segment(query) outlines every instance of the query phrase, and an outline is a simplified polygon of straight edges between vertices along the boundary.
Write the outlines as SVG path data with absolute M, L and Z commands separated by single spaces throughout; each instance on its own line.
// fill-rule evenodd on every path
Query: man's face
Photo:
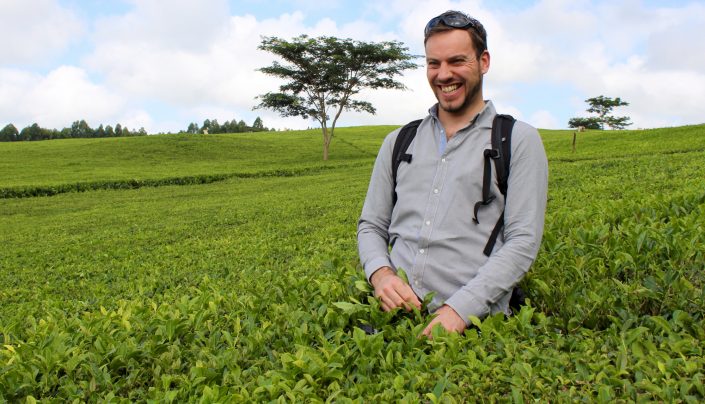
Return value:
M 441 109 L 451 114 L 462 114 L 468 111 L 473 104 L 482 101 L 482 78 L 489 68 L 489 54 L 485 51 L 478 59 L 469 34 L 465 30 L 455 29 L 432 35 L 427 41 L 425 48 L 426 56 L 428 81 L 439 103 Z

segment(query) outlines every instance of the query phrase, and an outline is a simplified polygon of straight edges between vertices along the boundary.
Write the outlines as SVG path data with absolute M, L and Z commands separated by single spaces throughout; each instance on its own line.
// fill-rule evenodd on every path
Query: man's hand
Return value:
M 409 285 L 405 282 L 389 267 L 382 267 L 371 276 L 370 281 L 374 289 L 374 293 L 375 297 L 379 298 L 381 303 L 382 309 L 387 312 L 399 307 L 403 307 L 406 311 L 411 311 L 413 306 L 421 310 L 421 303 L 418 298 Z
M 450 332 L 462 332 L 466 329 L 466 324 L 459 314 L 454 309 L 446 305 L 444 305 L 435 312 L 436 316 L 423 331 L 422 334 L 430 338 L 431 338 L 431 331 L 436 324 L 439 324 Z

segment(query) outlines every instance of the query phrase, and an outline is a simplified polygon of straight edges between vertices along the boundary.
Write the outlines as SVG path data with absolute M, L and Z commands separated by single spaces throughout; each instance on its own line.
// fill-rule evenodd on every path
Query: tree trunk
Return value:
M 329 147 L 331 139 L 328 133 L 328 131 L 326 127 L 322 128 L 323 136 L 323 160 L 326 161 L 328 160 L 329 152 Z

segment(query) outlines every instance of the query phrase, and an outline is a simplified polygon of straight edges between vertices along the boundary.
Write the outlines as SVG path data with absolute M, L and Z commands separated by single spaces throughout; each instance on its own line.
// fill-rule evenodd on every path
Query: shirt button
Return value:
M 441 162 L 442 160 L 442 162 L 446 162 L 446 158 L 442 158 Z
M 433 192 L 434 194 L 438 194 L 439 193 L 439 189 L 434 189 Z
M 418 280 L 414 281 L 415 286 L 418 286 L 419 284 Z
M 420 249 L 419 252 L 420 254 L 424 254 L 425 250 L 424 249 Z
M 425 223 L 428 227 L 431 223 L 431 221 L 426 221 Z

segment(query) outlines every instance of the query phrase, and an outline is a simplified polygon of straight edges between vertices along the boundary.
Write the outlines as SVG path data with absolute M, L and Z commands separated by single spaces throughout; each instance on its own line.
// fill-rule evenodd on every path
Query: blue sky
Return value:
M 280 83 L 255 71 L 273 61 L 272 56 L 256 49 L 261 36 L 333 35 L 367 41 L 400 40 L 415 54 L 423 54 L 422 29 L 428 19 L 448 9 L 460 9 L 477 17 L 487 28 L 492 67 L 485 78 L 485 97 L 493 100 L 499 111 L 510 113 L 540 128 L 565 128 L 570 117 L 586 115 L 584 99 L 599 95 L 620 97 L 631 104 L 615 112 L 631 116 L 633 129 L 705 123 L 705 52 L 699 42 L 705 35 L 705 1 L 607 1 L 519 0 L 511 1 L 391 0 L 385 1 L 237 0 L 0 0 L 0 127 L 11 122 L 20 129 L 35 122 L 44 127 L 61 128 L 83 118 L 92 126 L 120 123 L 134 129 L 143 127 L 150 133 L 184 130 L 191 121 L 201 123 L 206 119 L 254 121 L 260 115 L 267 127 L 300 129 L 317 125 L 299 118 L 283 118 L 270 111 L 252 109 L 257 95 L 276 90 Z M 401 77 L 409 91 L 376 91 L 363 94 L 377 109 L 377 115 L 344 113 L 338 126 L 386 124 L 401 124 L 424 115 L 434 101 L 422 67 Z

